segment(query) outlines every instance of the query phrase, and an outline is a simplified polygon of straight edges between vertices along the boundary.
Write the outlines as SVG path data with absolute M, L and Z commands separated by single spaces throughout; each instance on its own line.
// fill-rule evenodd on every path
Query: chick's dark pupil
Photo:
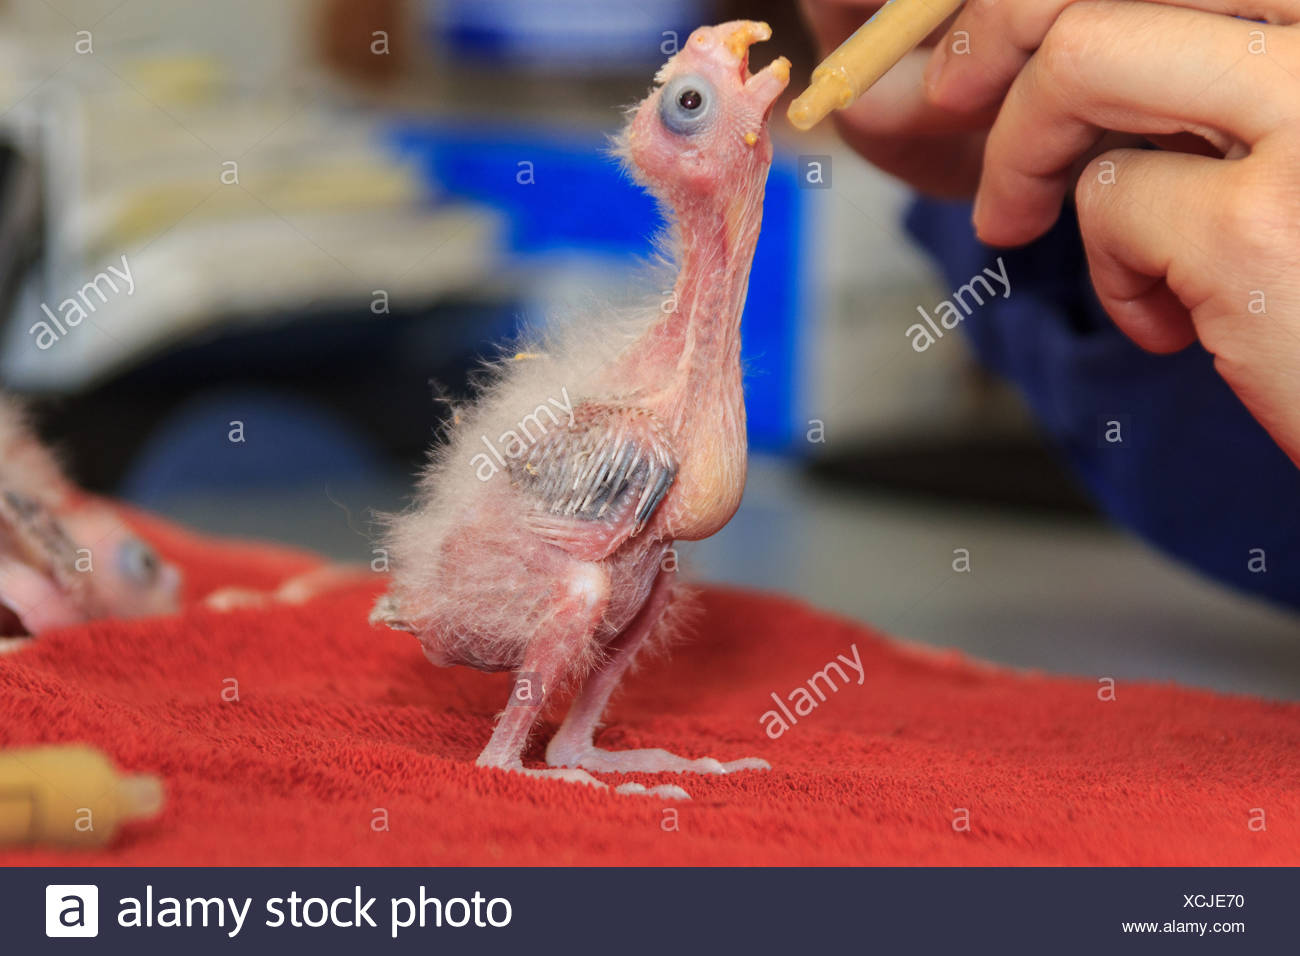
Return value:
M 702 95 L 697 91 L 693 89 L 687 89 L 680 94 L 678 98 L 679 105 L 684 109 L 691 111 L 698 109 L 702 103 Z

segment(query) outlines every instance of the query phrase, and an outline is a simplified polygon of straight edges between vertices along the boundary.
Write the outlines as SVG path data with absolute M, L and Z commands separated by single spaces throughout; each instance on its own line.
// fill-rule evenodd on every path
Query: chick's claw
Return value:
M 617 793 L 629 795 L 640 795 L 677 800 L 690 800 L 690 796 L 685 790 L 678 786 L 670 784 L 653 786 L 648 788 L 643 785 L 633 782 L 621 784 L 616 789 Z
M 590 786 L 599 789 L 609 789 L 609 785 L 595 777 L 583 769 L 575 767 L 529 768 L 520 764 L 494 767 L 503 771 L 516 773 L 533 778 L 549 779 Z M 649 787 L 630 781 L 615 788 L 615 792 L 624 795 L 635 795 L 657 797 L 664 799 L 689 800 L 690 798 L 686 791 L 675 785 L 661 785 Z M 485 764 L 480 761 L 480 766 L 494 766 L 489 764 Z
M 578 753 L 552 754 L 548 749 L 547 760 L 553 766 L 581 767 L 586 770 L 599 773 L 680 773 L 725 774 L 750 770 L 769 770 L 771 765 L 759 758 L 745 758 L 724 762 L 711 757 L 691 758 L 683 757 L 659 748 L 651 748 L 613 751 L 592 747 Z
M 520 764 L 505 766 L 496 766 L 495 769 L 535 778 L 559 780 L 565 782 L 587 785 L 599 789 L 608 789 L 608 785 L 584 770 L 570 767 L 558 768 L 529 768 Z M 493 766 L 485 763 L 480 762 L 480 766 Z

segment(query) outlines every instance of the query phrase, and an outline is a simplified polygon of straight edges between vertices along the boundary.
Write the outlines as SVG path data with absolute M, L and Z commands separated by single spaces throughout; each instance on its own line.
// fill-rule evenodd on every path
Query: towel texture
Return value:
M 615 699 L 599 742 L 605 747 L 663 747 L 689 756 L 766 757 L 773 770 L 720 777 L 632 776 L 642 782 L 680 782 L 695 799 L 677 803 L 479 769 L 473 763 L 510 688 L 509 675 L 432 667 L 409 635 L 368 627 L 365 616 L 382 580 L 332 591 L 305 604 L 219 613 L 198 606 L 197 598 L 224 585 L 269 588 L 318 564 L 318 558 L 285 549 L 204 539 L 145 516 L 134 517 L 163 553 L 186 569 L 189 605 L 178 618 L 91 624 L 48 634 L 24 650 L 0 658 L 0 743 L 7 747 L 83 740 L 104 749 L 122 768 L 159 773 L 167 781 L 167 809 L 156 821 L 131 825 L 104 851 L 10 850 L 0 860 L 12 864 L 1300 864 L 1300 706 L 1119 681 L 1111 701 L 1098 677 L 1066 679 L 1010 671 L 893 642 L 866 628 L 774 596 L 709 587 L 691 636 L 668 657 L 646 660 Z M 527 757 L 534 766 L 562 711 L 549 715 Z

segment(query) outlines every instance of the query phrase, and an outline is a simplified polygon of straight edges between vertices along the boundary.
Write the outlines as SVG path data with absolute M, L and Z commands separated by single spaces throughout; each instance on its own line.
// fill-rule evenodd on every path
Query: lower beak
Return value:
M 773 104 L 785 89 L 788 84 L 790 76 L 790 61 L 783 56 L 776 59 L 750 78 L 745 84 L 746 91 L 757 100 L 765 111 L 770 110 Z

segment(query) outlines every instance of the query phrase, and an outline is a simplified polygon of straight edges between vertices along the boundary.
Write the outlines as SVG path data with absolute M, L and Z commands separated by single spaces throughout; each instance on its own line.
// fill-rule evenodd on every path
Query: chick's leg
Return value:
M 725 762 L 709 757 L 687 758 L 656 748 L 609 751 L 594 746 L 594 735 L 601 716 L 613 691 L 660 620 L 667 605 L 672 585 L 671 572 L 660 571 L 645 605 L 611 647 L 613 655 L 604 667 L 593 674 L 574 701 L 563 723 L 547 747 L 546 758 L 549 765 L 561 767 L 580 767 L 594 772 L 631 773 L 686 772 L 720 774 L 746 770 L 770 769 L 770 765 L 762 759 L 748 758 Z
M 580 565 L 569 577 L 560 590 L 556 602 L 527 649 L 522 667 L 509 699 L 488 743 L 476 761 L 479 766 L 500 769 L 529 776 L 558 779 L 603 788 L 608 786 L 578 767 L 538 769 L 524 767 L 521 758 L 531 730 L 549 694 L 583 655 L 608 604 L 609 583 L 607 574 L 596 565 Z M 620 793 L 656 793 L 638 784 L 626 784 L 617 788 Z
M 584 643 L 590 639 L 608 600 L 608 577 L 598 568 L 582 566 L 559 588 L 556 601 L 527 647 L 522 667 L 507 703 L 486 746 L 477 759 L 477 765 L 537 776 L 548 776 L 600 787 L 606 786 L 580 769 L 556 770 L 536 770 L 523 767 L 522 755 L 531 730 L 548 695 L 582 653 Z

